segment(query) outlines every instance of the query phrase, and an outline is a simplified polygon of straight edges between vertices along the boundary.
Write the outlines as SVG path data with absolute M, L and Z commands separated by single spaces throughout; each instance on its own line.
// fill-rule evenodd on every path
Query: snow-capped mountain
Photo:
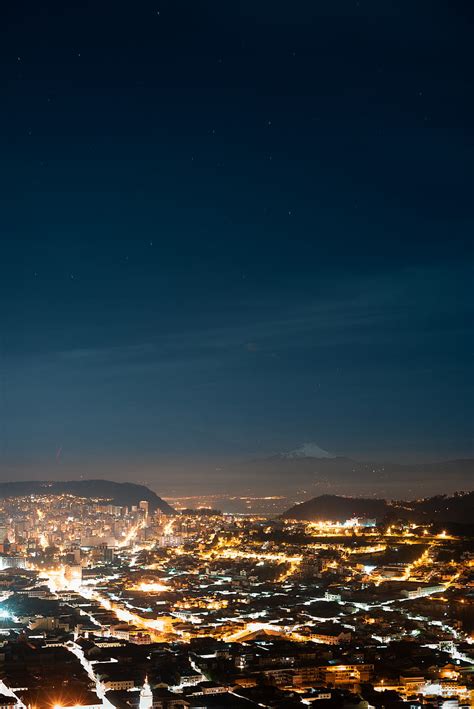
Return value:
M 293 459 L 300 458 L 335 458 L 336 456 L 320 447 L 314 442 L 303 443 L 299 448 L 280 454 L 281 458 Z

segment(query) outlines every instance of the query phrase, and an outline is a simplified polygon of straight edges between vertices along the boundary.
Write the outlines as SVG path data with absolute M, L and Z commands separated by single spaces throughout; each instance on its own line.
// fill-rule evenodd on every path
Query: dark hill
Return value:
M 367 517 L 379 520 L 391 518 L 402 518 L 415 522 L 432 521 L 438 523 L 472 525 L 474 518 L 474 492 L 456 494 L 452 496 L 442 495 L 415 501 L 406 502 L 400 501 L 390 503 L 383 499 L 348 497 L 329 495 L 322 495 L 292 507 L 283 514 L 282 518 L 313 521 L 343 521 L 352 517 Z
M 113 504 L 124 506 L 138 505 L 141 500 L 148 501 L 150 511 L 160 510 L 165 514 L 174 514 L 173 508 L 146 486 L 132 483 L 121 483 L 105 480 L 77 480 L 73 481 L 25 481 L 0 483 L 0 498 L 23 496 L 35 494 L 70 494 L 88 498 L 99 498 L 109 500 Z
M 440 495 L 422 500 L 416 503 L 416 510 L 425 516 L 440 523 L 474 524 L 474 491 L 462 494 L 456 494 L 452 496 Z
M 321 495 L 291 508 L 281 516 L 291 519 L 297 519 L 313 521 L 344 521 L 353 517 L 364 517 L 380 519 L 387 515 L 388 505 L 385 500 L 348 497 L 329 495 Z

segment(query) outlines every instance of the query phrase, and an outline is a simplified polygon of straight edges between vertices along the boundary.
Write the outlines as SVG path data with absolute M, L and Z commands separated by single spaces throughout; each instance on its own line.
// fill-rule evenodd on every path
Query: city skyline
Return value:
M 469 708 L 474 698 L 473 648 L 474 644 L 472 512 L 473 493 L 409 504 L 347 498 L 319 501 L 319 506 L 298 505 L 279 515 L 265 513 L 252 506 L 242 514 L 201 507 L 172 507 L 139 486 L 85 484 L 17 490 L 0 499 L 0 623 L 2 634 L 2 656 L 0 666 L 0 701 L 10 709 L 183 709 L 190 707 L 213 709 L 318 705 L 330 709 L 347 709 L 358 705 L 367 709 L 397 709 L 403 701 L 432 709 Z

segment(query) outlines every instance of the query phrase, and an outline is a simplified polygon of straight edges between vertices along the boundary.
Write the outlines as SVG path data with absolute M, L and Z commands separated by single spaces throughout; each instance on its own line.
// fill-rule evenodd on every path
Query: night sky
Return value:
M 76 476 L 159 477 L 162 461 L 192 467 L 193 461 L 239 459 L 273 455 L 311 442 L 333 453 L 365 459 L 435 460 L 473 455 L 472 272 L 474 129 L 473 52 L 474 9 L 471 2 L 356 0 L 186 0 L 89 1 L 17 0 L 3 4 L 0 43 L 2 96 L 1 125 L 0 288 L 1 335 L 0 452 L 3 479 Z

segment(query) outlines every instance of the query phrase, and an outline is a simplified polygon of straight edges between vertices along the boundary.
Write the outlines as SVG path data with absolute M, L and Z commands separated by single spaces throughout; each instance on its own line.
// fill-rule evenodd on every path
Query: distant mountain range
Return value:
M 414 501 L 389 502 L 383 499 L 350 497 L 331 495 L 322 495 L 293 506 L 282 515 L 283 518 L 290 519 L 313 521 L 343 521 L 355 517 L 374 518 L 378 520 L 403 519 L 415 522 L 431 521 L 442 524 L 463 524 L 470 525 L 474 523 L 474 491 L 450 496 L 441 495 Z
M 220 478 L 216 480 L 217 485 L 224 479 L 232 490 L 250 489 L 265 494 L 287 494 L 292 492 L 299 495 L 315 493 L 346 494 L 368 497 L 372 495 L 382 498 L 414 498 L 441 493 L 452 493 L 457 490 L 470 490 L 474 477 L 474 459 L 462 459 L 428 463 L 416 463 L 406 464 L 387 462 L 359 461 L 345 456 L 332 456 L 324 451 L 320 456 L 307 455 L 315 448 L 307 443 L 299 449 L 265 458 L 249 460 L 223 469 Z
M 146 486 L 132 483 L 121 483 L 105 480 L 77 480 L 73 481 L 25 481 L 0 483 L 0 498 L 31 495 L 48 494 L 54 495 L 69 494 L 92 499 L 97 498 L 110 500 L 111 504 L 122 506 L 138 505 L 140 501 L 147 501 L 151 512 L 159 510 L 168 515 L 174 514 L 173 508 L 165 501 Z

